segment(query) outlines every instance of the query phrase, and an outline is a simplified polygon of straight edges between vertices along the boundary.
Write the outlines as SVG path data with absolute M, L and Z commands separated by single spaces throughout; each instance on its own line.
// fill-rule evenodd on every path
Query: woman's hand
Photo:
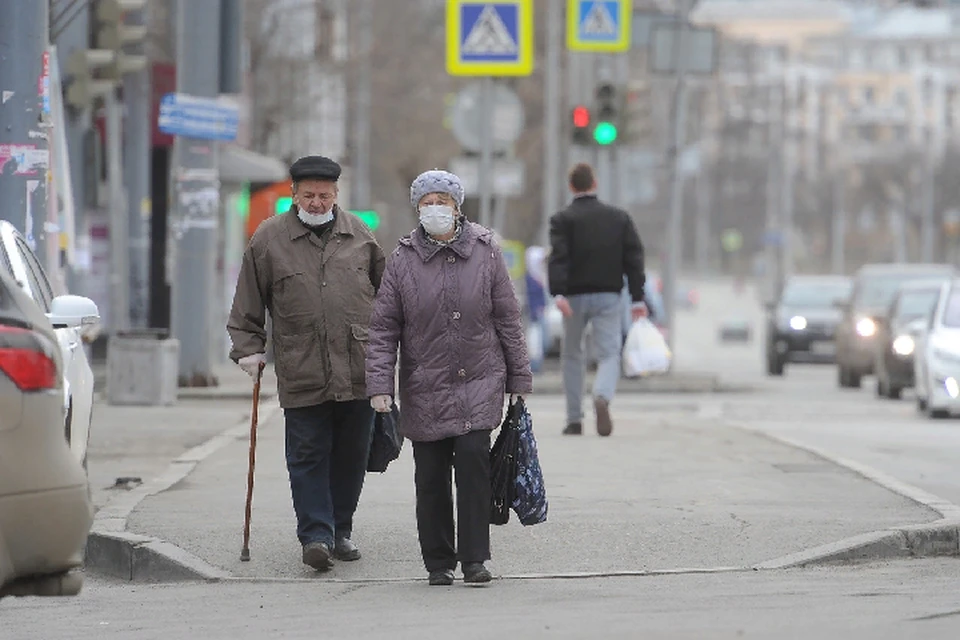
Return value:
M 520 399 L 518 400 L 523 400 L 523 395 L 517 394 L 510 394 L 509 399 L 509 400 L 511 404 L 515 402 L 515 400 Z
M 372 397 L 370 401 L 371 407 L 378 413 L 389 413 L 391 409 L 392 399 L 390 395 L 378 395 Z

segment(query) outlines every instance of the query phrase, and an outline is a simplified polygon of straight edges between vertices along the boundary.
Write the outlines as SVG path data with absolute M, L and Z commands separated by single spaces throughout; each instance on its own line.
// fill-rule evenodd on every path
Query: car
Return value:
M 916 339 L 914 363 L 914 373 L 917 408 L 932 418 L 944 418 L 960 410 L 960 279 L 955 278 L 942 285 L 932 312 L 925 320 L 923 328 Z
M 845 300 L 851 295 L 852 279 L 842 276 L 794 275 L 787 280 L 777 300 L 767 305 L 765 356 L 768 376 L 782 376 L 787 363 L 796 362 L 833 364 L 836 351 L 835 334 L 842 315 L 836 303 Z
M 836 360 L 838 386 L 842 388 L 860 388 L 863 376 L 873 375 L 875 361 L 877 322 L 884 314 L 900 286 L 911 281 L 945 277 L 952 278 L 958 274 L 954 266 L 945 264 L 891 263 L 863 265 L 855 274 L 852 294 L 849 300 L 839 305 L 844 314 L 836 334 L 837 352 Z
M 73 570 L 80 566 L 93 517 L 86 473 L 63 436 L 63 362 L 53 324 L 76 326 L 82 322 L 70 300 L 59 298 L 54 302 L 50 317 L 46 316 L 9 275 L 0 270 L 0 453 L 0 597 L 32 595 L 73 595 L 81 591 L 83 575 Z
M 94 375 L 83 345 L 84 333 L 99 324 L 99 311 L 96 304 L 88 298 L 77 296 L 67 296 L 60 303 L 70 305 L 75 312 L 75 317 L 83 318 L 83 322 L 65 326 L 55 323 L 54 330 L 62 353 L 64 378 L 63 395 L 65 436 L 75 457 L 86 467 L 88 442 L 91 427 L 94 398 Z M 47 276 L 39 260 L 15 226 L 7 221 L 0 221 L 0 267 L 18 283 L 22 289 L 45 313 L 49 313 L 56 298 Z
M 914 387 L 914 354 L 916 339 L 922 332 L 926 321 L 938 299 L 942 286 L 947 278 L 912 281 L 901 285 L 887 311 L 877 324 L 876 348 L 874 369 L 876 377 L 876 393 L 879 398 L 900 399 L 903 389 Z

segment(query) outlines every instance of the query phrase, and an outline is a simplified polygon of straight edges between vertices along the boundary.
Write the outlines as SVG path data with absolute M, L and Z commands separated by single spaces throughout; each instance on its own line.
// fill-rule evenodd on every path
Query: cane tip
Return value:
M 249 549 L 245 548 L 243 550 L 242 548 L 240 559 L 242 562 L 246 562 L 250 561 L 250 553 Z

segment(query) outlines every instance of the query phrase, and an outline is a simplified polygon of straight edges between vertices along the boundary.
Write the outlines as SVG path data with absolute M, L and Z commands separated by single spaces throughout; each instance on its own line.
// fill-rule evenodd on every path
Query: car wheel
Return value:
M 845 388 L 859 388 L 861 385 L 861 377 L 855 372 L 843 366 L 838 366 L 838 382 L 840 387 Z
M 944 409 L 940 409 L 929 407 L 928 406 L 927 411 L 929 418 L 934 419 L 944 419 L 950 417 L 949 411 Z
M 886 385 L 884 385 L 882 377 L 878 375 L 876 379 L 875 391 L 878 398 L 886 397 L 887 393 Z
M 776 357 L 772 357 L 767 359 L 767 371 L 769 376 L 784 376 L 785 363 L 784 359 Z
M 897 400 L 901 398 L 903 390 L 904 388 L 892 385 L 887 385 L 885 397 L 889 399 Z

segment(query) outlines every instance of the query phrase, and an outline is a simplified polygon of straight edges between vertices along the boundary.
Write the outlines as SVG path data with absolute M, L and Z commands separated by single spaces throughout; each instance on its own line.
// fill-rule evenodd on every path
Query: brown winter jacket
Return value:
M 322 240 L 301 222 L 293 207 L 290 212 L 268 219 L 257 228 L 244 254 L 234 299 L 227 326 L 233 345 L 230 356 L 235 362 L 245 356 L 265 352 L 265 309 L 271 313 L 280 405 L 285 408 L 305 407 L 331 401 L 345 401 L 368 398 L 364 383 L 367 336 L 374 296 L 380 284 L 385 262 L 383 251 L 368 228 L 352 213 L 337 209 L 334 225 L 326 234 L 326 248 L 322 249 Z
M 525 394 L 532 391 L 532 377 L 518 301 L 500 248 L 487 228 L 465 221 L 460 237 L 446 247 L 428 242 L 421 228 L 401 239 L 386 268 L 371 322 L 366 374 L 367 392 L 371 395 L 394 395 L 398 345 L 400 353 L 399 389 L 401 434 L 413 441 L 432 441 L 498 427 L 502 417 L 505 393 Z

